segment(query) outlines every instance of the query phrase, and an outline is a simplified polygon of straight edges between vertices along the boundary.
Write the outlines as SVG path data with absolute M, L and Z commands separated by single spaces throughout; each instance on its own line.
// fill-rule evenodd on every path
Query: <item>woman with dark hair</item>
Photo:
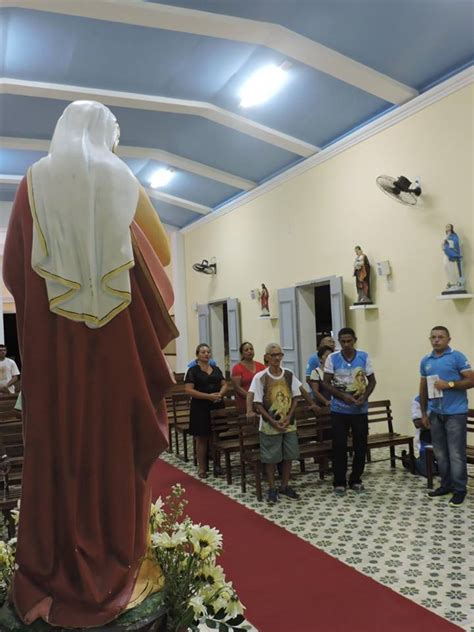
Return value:
M 249 388 L 253 378 L 256 373 L 265 369 L 264 365 L 254 360 L 254 348 L 251 342 L 243 342 L 240 346 L 239 350 L 241 358 L 241 361 L 233 367 L 231 376 L 235 391 L 235 397 L 236 407 L 242 414 L 246 412 L 246 399 Z
M 211 366 L 209 362 L 211 355 L 211 348 L 206 344 L 202 343 L 196 347 L 196 365 L 188 369 L 185 379 L 185 392 L 191 395 L 190 416 L 190 434 L 196 438 L 196 444 L 199 478 L 207 478 L 207 463 L 208 443 L 211 432 L 211 410 L 224 407 L 223 398 L 227 390 L 227 385 L 221 370 L 216 366 Z

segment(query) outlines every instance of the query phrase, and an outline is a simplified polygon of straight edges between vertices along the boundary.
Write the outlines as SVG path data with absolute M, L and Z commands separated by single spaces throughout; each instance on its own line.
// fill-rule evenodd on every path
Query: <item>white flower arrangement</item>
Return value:
M 172 488 L 171 494 L 163 502 L 160 497 L 151 507 L 150 522 L 152 555 L 161 568 L 164 576 L 164 604 L 167 610 L 166 621 L 166 632 L 199 631 L 199 623 L 205 623 L 208 628 L 217 629 L 221 632 L 251 630 L 243 615 L 244 609 L 231 582 L 226 581 L 223 568 L 217 564 L 217 559 L 222 550 L 222 536 L 218 530 L 207 525 L 193 524 L 189 517 L 184 516 L 185 501 L 183 488 L 178 484 Z M 16 537 L 7 542 L 0 540 L 0 608 L 6 598 L 15 568 Z M 13 521 L 18 524 L 19 510 L 12 510 Z
M 0 540 L 0 606 L 5 601 L 15 568 L 16 542 L 16 537 L 11 539 L 7 542 Z
M 17 539 L 15 536 L 8 541 L 0 540 L 0 608 L 8 596 L 7 595 L 12 579 L 15 568 L 16 547 Z M 18 525 L 20 504 L 20 499 L 17 503 L 17 508 L 9 511 L 16 529 Z
M 207 525 L 193 524 L 188 517 L 183 517 L 186 502 L 183 498 L 184 489 L 177 483 L 164 503 L 160 499 L 153 505 L 151 513 L 152 547 L 156 560 L 161 566 L 165 580 L 165 603 L 167 610 L 167 630 L 174 632 L 185 630 L 197 631 L 199 623 L 203 622 L 210 628 L 218 628 L 220 632 L 250 629 L 243 616 L 244 609 L 231 582 L 227 582 L 222 567 L 216 564 L 217 558 L 222 550 L 222 536 L 218 530 Z

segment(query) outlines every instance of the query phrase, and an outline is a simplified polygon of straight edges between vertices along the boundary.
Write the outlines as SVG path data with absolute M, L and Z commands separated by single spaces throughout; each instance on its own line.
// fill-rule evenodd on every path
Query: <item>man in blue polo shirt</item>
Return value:
M 474 374 L 466 355 L 449 347 L 450 333 L 445 326 L 436 326 L 431 330 L 430 339 L 433 351 L 420 361 L 420 402 L 423 426 L 431 429 L 432 441 L 441 479 L 441 486 L 428 494 L 431 499 L 453 493 L 449 503 L 452 507 L 462 505 L 466 494 L 467 478 L 466 448 L 468 400 L 466 391 L 474 386 Z
M 370 358 L 366 352 L 356 349 L 355 344 L 357 340 L 354 330 L 350 328 L 342 328 L 337 335 L 342 350 L 331 354 L 327 359 L 324 368 L 324 386 L 331 395 L 331 419 L 333 435 L 333 458 L 334 488 L 336 495 L 343 495 L 346 490 L 347 450 L 347 441 L 349 429 L 351 429 L 354 455 L 349 482 L 350 489 L 358 492 L 363 490 L 361 477 L 364 470 L 367 447 L 368 425 L 368 399 L 375 387 L 376 381 Z

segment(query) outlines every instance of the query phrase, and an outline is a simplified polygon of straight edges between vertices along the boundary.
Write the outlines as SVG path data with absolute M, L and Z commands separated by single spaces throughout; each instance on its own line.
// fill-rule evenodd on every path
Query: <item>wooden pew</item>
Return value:
M 184 382 L 178 382 L 174 384 L 165 397 L 165 401 L 167 410 L 168 422 L 168 437 L 169 443 L 168 450 L 170 453 L 173 449 L 174 438 L 173 438 L 176 434 L 174 417 L 173 410 L 173 394 L 180 394 L 184 393 Z M 176 379 L 185 374 L 175 374 L 174 374 Z
M 181 436 L 183 444 L 183 461 L 189 462 L 187 439 L 188 441 L 189 429 L 190 401 L 191 397 L 182 390 L 181 392 L 172 392 L 172 406 L 174 427 L 175 445 L 176 455 L 181 459 L 180 448 L 180 442 L 179 437 Z
M 377 448 L 390 447 L 390 460 L 392 469 L 396 467 L 395 446 L 404 445 L 408 446 L 410 461 L 413 474 L 414 472 L 414 436 L 404 435 L 394 432 L 393 425 L 393 420 L 390 400 L 377 401 L 369 402 L 368 417 L 369 427 L 369 431 L 367 453 L 367 461 L 371 462 L 371 451 Z M 386 424 L 387 431 L 383 432 L 372 432 L 372 426 L 379 423 Z
M 331 460 L 332 448 L 332 442 L 329 437 L 331 433 L 331 425 L 330 412 L 329 408 L 320 407 L 317 417 L 310 409 L 305 420 L 298 420 L 297 425 L 300 453 L 300 470 L 303 474 L 306 470 L 305 465 L 305 459 L 311 459 L 316 463 L 318 463 L 319 477 L 322 480 L 329 469 L 329 461 Z
M 235 407 L 233 399 L 226 399 L 226 407 L 221 410 L 216 410 L 211 412 L 211 452 L 214 463 L 214 475 L 216 475 L 216 467 L 220 462 L 221 455 L 224 455 L 225 470 L 227 484 L 232 484 L 232 477 L 231 460 L 232 454 L 236 454 L 240 452 L 239 430 L 239 423 L 241 416 Z
M 12 410 L 0 412 L 0 437 L 6 453 L 9 457 L 10 471 L 6 474 L 0 477 L 0 510 L 4 517 L 8 530 L 9 537 L 13 537 L 15 528 L 10 511 L 15 508 L 20 497 L 24 454 L 23 443 L 23 432 L 21 415 L 19 411 Z
M 3 483 L 3 487 L 8 487 L 8 485 L 21 485 L 21 479 L 22 475 L 24 451 L 23 444 L 23 435 L 22 418 L 15 415 L 10 418 L 0 418 L 0 438 L 5 451 L 9 458 L 10 466 L 10 471 L 7 477 Z
M 180 372 L 181 373 L 174 372 L 174 376 L 177 384 L 179 385 L 184 384 L 185 374 L 186 373 Z
M 253 470 L 253 475 L 255 480 L 257 500 L 262 501 L 262 472 L 263 468 L 260 457 L 259 434 L 258 423 L 249 423 L 245 415 L 238 417 L 239 427 L 239 447 L 240 461 L 241 489 L 244 494 L 247 489 L 247 482 L 246 478 L 247 470 L 247 466 Z
M 2 393 L 0 396 L 0 411 L 7 411 L 13 409 L 18 398 L 18 393 L 11 394 L 7 395 Z
M 173 447 L 173 443 L 174 421 L 172 403 L 172 396 L 170 392 L 165 398 L 165 403 L 167 412 L 168 428 L 168 446 L 167 451 L 172 453 Z

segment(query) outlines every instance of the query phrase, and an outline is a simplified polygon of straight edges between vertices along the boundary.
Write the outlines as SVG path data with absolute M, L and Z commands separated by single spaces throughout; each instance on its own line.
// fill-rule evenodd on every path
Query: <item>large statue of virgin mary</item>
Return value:
M 17 553 L 12 593 L 16 611 L 26 624 L 41 618 L 58 627 L 98 627 L 108 622 L 161 586 L 160 569 L 151 569 L 146 560 L 150 495 L 148 476 L 152 464 L 167 445 L 167 423 L 163 397 L 174 381 L 161 349 L 178 334 L 167 312 L 174 298 L 163 267 L 169 262 L 169 244 L 156 212 L 129 168 L 113 153 L 120 132 L 115 117 L 103 104 L 80 100 L 69 105 L 57 123 L 49 155 L 33 165 L 19 187 L 9 225 L 4 254 L 4 279 L 15 300 L 23 367 L 22 382 L 25 453 Z

